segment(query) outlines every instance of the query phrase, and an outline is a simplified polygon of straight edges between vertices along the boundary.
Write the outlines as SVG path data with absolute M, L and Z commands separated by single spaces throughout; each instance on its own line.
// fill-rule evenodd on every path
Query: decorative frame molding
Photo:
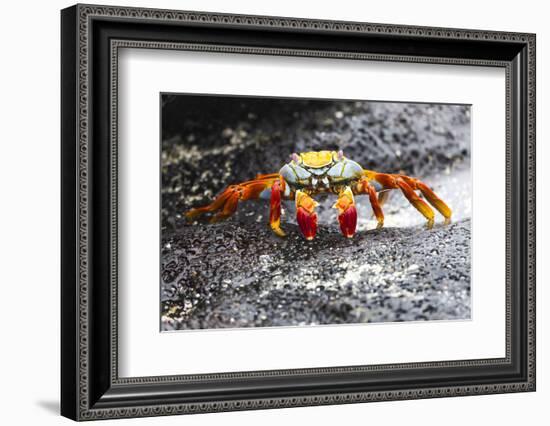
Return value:
M 63 181 L 62 188 L 63 220 L 62 241 L 62 415 L 79 420 L 314 405 L 527 391 L 535 391 L 535 38 L 533 34 L 315 20 L 83 5 L 77 5 L 62 11 L 62 107 L 63 113 L 62 146 Z M 174 49 L 245 54 L 286 55 L 361 60 L 411 62 L 502 67 L 506 69 L 506 229 L 506 358 L 441 362 L 233 373 L 119 379 L 117 364 L 117 154 L 117 123 L 118 52 L 120 48 Z M 219 387 L 221 382 L 235 379 L 266 380 L 270 378 L 315 376 L 329 382 L 331 375 L 358 375 L 364 373 L 428 369 L 446 371 L 452 368 L 489 367 L 512 368 L 519 371 L 515 380 L 457 385 L 414 387 L 401 386 L 391 390 L 362 390 L 277 394 L 267 398 L 235 397 L 163 399 L 161 387 L 188 384 L 201 384 Z M 257 31 L 273 30 L 299 38 L 301 34 L 311 32 L 327 36 L 373 37 L 380 41 L 375 52 L 292 47 L 265 47 L 163 39 L 158 41 L 110 36 L 105 40 L 94 25 L 108 23 L 108 32 L 128 22 L 138 23 L 154 31 L 167 25 L 185 28 L 224 28 L 230 32 L 246 29 Z M 408 55 L 383 51 L 385 40 L 407 43 L 450 43 L 454 46 L 479 46 L 480 54 L 473 52 L 469 57 L 430 55 Z M 103 170 L 108 170 L 109 182 L 99 181 L 90 161 L 91 157 L 110 158 Z M 97 270 L 95 252 L 98 240 L 109 253 L 108 270 Z M 92 143 L 101 132 L 95 130 L 100 115 L 107 120 L 108 147 Z M 109 306 L 108 318 L 92 308 L 92 300 Z M 150 390 L 151 398 L 139 398 L 133 393 L 138 386 Z M 96 236 L 95 229 L 108 226 L 109 238 Z M 108 99 L 108 116 L 101 108 L 99 97 Z M 512 265 L 513 252 L 521 253 L 519 266 Z M 521 296 L 521 312 L 511 305 Z M 96 275 L 108 277 L 108 282 L 98 284 Z M 521 206 L 520 218 L 512 213 L 515 205 Z M 520 366 L 518 358 L 517 349 L 525 357 Z M 498 51 L 487 57 L 488 46 Z M 108 188 L 108 194 L 96 192 Z

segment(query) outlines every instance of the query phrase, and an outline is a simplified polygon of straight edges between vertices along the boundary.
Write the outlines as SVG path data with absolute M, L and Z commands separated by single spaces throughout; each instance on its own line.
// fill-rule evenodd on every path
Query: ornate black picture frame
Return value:
M 62 339 L 61 414 L 75 420 L 146 416 L 422 398 L 527 391 L 535 391 L 535 34 L 282 18 L 84 5 L 76 5 L 61 11 L 62 96 L 62 272 L 61 295 Z M 173 376 L 122 378 L 118 376 L 117 279 L 117 55 L 120 47 L 188 50 L 273 55 L 502 67 L 506 72 L 506 243 L 506 354 L 505 358 L 368 366 L 327 366 L 323 368 Z

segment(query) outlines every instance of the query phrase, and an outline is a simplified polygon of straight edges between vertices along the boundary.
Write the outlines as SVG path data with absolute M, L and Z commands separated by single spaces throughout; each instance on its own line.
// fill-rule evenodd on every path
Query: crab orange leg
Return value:
M 408 183 L 404 180 L 398 177 L 396 180 L 397 185 L 411 204 L 427 219 L 427 223 L 429 228 L 433 226 L 435 214 L 428 204 L 418 196 L 418 195 Z
M 384 215 L 381 206 L 384 203 L 387 196 L 380 199 L 377 195 L 375 188 L 370 183 L 366 182 L 366 186 L 368 191 L 369 196 L 369 200 L 371 204 L 374 214 L 377 220 L 377 228 L 381 228 L 384 223 Z M 387 194 L 386 192 L 381 194 Z
M 394 175 L 374 172 L 372 178 L 381 184 L 386 188 L 396 189 L 400 189 L 408 200 L 426 219 L 429 227 L 433 226 L 434 220 L 434 213 L 427 203 L 421 199 L 411 186 L 406 182 L 402 175 Z
M 226 204 L 229 204 L 230 207 L 235 205 L 235 200 L 238 200 L 238 185 L 232 185 L 224 190 L 212 203 L 202 207 L 192 209 L 185 213 L 186 218 L 191 220 L 203 214 L 215 212 L 221 210 L 229 210 L 229 208 L 225 208 Z
M 281 180 L 277 180 L 271 185 L 270 206 L 270 224 L 271 228 L 276 235 L 283 237 L 287 234 L 283 231 L 280 226 L 281 208 L 281 195 L 285 190 L 281 188 L 285 184 L 281 185 Z
M 438 197 L 426 184 L 417 179 L 412 178 L 405 176 L 401 176 L 412 188 L 420 190 L 423 195 L 434 208 L 448 220 L 451 218 L 452 213 L 451 209 L 447 206 L 445 202 Z
M 419 197 L 415 190 L 419 190 L 425 196 L 429 203 L 433 206 L 444 216 L 446 220 L 450 219 L 452 212 L 450 208 L 425 184 L 417 179 L 402 175 L 395 175 L 366 171 L 366 178 L 375 180 L 381 184 L 384 188 L 391 189 L 400 189 L 408 200 L 428 221 L 428 227 L 433 226 L 434 220 L 434 212 L 426 202 Z
M 317 215 L 314 210 L 318 203 L 306 193 L 300 190 L 297 190 L 295 196 L 297 222 L 302 233 L 307 240 L 311 240 L 315 237 L 317 229 Z
M 357 194 L 368 194 L 369 198 L 373 211 L 378 223 L 376 228 L 381 228 L 384 223 L 384 215 L 381 207 L 387 197 L 387 195 L 380 199 L 380 195 L 387 194 L 387 192 L 383 192 L 378 195 L 374 186 L 370 184 L 369 180 L 365 177 L 366 178 L 361 179 L 354 188 L 354 192 Z
M 245 182 L 227 187 L 211 204 L 201 207 L 192 209 L 185 214 L 188 219 L 193 219 L 198 216 L 207 213 L 217 213 L 209 220 L 212 222 L 223 220 L 230 216 L 236 211 L 239 200 L 257 199 L 264 190 L 268 189 L 279 179 L 278 175 L 268 177 L 262 178 Z
M 357 212 L 354 197 L 352 191 L 348 186 L 342 191 L 340 193 L 337 201 L 333 207 L 337 209 L 339 213 L 338 216 L 341 232 L 345 237 L 350 238 L 355 234 L 357 222 Z

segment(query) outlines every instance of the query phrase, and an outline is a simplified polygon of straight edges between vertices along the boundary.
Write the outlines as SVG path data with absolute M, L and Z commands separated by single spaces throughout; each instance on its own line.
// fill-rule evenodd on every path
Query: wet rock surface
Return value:
M 162 330 L 397 321 L 466 319 L 470 317 L 470 133 L 469 107 L 461 106 L 418 104 L 285 100 L 191 96 L 163 96 L 161 290 Z M 403 172 L 423 179 L 453 208 L 453 223 L 444 227 L 438 215 L 438 223 L 431 231 L 425 228 L 423 219 L 401 194 L 393 192 L 385 207 L 385 228 L 376 231 L 368 199 L 358 197 L 358 231 L 353 239 L 346 239 L 340 234 L 331 197 L 320 198 L 318 235 L 309 243 L 301 237 L 295 221 L 292 201 L 284 205 L 283 227 L 289 235 L 284 240 L 274 236 L 267 225 L 269 203 L 261 200 L 241 203 L 236 214 L 227 221 L 213 225 L 200 221 L 188 223 L 181 214 L 190 208 L 207 203 L 228 184 L 251 179 L 258 173 L 277 172 L 292 152 L 342 148 L 345 154 L 367 168 L 385 172 Z

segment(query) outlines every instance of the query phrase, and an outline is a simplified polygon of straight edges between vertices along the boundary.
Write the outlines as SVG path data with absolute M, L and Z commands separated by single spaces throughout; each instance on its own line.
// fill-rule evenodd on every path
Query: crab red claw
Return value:
M 301 231 L 304 236 L 307 240 L 311 240 L 315 237 L 317 229 L 317 216 L 316 212 L 310 213 L 303 207 L 299 207 L 297 211 L 297 221 L 299 225 Z
M 340 228 L 342 233 L 345 237 L 350 238 L 354 236 L 356 230 L 357 220 L 357 211 L 355 206 L 350 206 L 345 212 L 341 213 L 338 217 Z
M 355 234 L 357 222 L 357 211 L 355 205 L 353 194 L 350 188 L 346 188 L 339 196 L 338 200 L 333 207 L 339 211 L 338 219 L 342 233 L 345 237 L 350 238 Z
M 296 194 L 296 216 L 299 227 L 303 235 L 307 240 L 311 240 L 315 237 L 317 230 L 317 215 L 314 210 L 318 203 L 313 200 L 309 195 L 302 191 L 298 190 Z

